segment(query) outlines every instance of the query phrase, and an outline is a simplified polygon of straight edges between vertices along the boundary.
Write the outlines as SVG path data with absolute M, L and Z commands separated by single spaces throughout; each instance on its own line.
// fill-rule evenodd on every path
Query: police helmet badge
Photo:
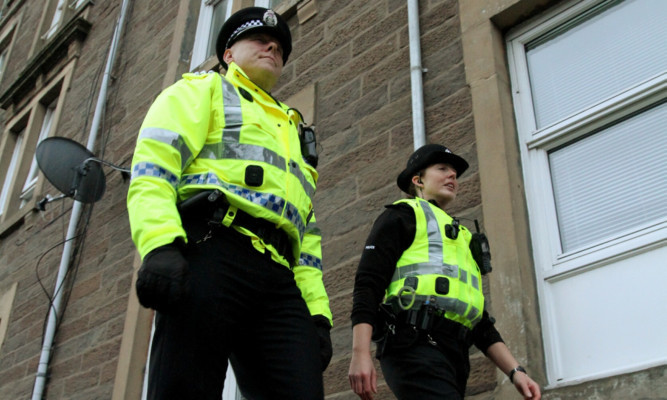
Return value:
M 278 22 L 278 21 L 277 17 L 274 11 L 269 9 L 264 13 L 263 18 L 262 17 L 264 23 L 269 26 L 276 26 Z

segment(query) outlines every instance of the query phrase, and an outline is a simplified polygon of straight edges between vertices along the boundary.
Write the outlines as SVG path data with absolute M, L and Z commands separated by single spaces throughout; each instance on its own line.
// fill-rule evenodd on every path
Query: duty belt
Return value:
M 401 309 L 397 303 L 398 299 L 395 297 L 385 304 L 391 310 L 390 312 L 394 314 L 396 323 L 412 326 L 419 330 L 429 332 L 442 332 L 467 342 L 471 342 L 471 330 L 465 326 L 455 321 L 446 318 L 445 314 L 445 310 L 426 303 L 422 301 L 416 301 L 410 309 L 406 310 Z
M 274 224 L 266 220 L 254 217 L 240 209 L 236 209 L 231 225 L 242 227 L 247 229 L 262 239 L 265 243 L 274 247 L 278 252 L 282 256 L 289 262 L 290 266 L 294 266 L 294 259 L 291 242 L 286 232 L 280 229 L 276 228 Z M 178 205 L 178 209 L 182 216 L 205 216 L 208 220 L 209 224 L 218 225 L 222 225 L 222 220 L 228 213 L 230 205 L 223 193 L 218 190 L 208 190 L 199 193 L 186 200 Z

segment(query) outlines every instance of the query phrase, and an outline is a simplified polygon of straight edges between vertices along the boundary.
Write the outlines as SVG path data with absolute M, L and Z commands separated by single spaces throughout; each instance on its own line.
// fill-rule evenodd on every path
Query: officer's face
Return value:
M 282 73 L 283 63 L 282 55 L 283 51 L 281 46 L 277 39 L 265 33 L 251 33 L 238 40 L 229 48 L 224 52 L 224 59 L 227 64 L 233 61 L 245 72 L 252 81 L 266 91 L 270 91 L 275 84 Z
M 455 199 L 458 191 L 457 171 L 449 164 L 443 163 L 439 163 L 427 167 L 421 175 L 421 177 L 417 176 L 413 177 L 413 182 L 417 189 L 417 194 L 421 197 L 427 200 L 435 200 L 442 209 L 448 204 Z

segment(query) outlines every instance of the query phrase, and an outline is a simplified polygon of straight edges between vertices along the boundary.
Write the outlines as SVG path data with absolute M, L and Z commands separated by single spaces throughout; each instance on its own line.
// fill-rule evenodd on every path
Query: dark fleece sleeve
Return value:
M 355 280 L 351 318 L 353 326 L 360 323 L 374 323 L 379 305 L 383 299 L 385 290 L 391 281 L 398 260 L 414 239 L 416 229 L 414 212 L 409 205 L 400 204 L 388 206 L 376 220 L 368 237 L 357 270 Z
M 489 315 L 485 309 L 481 320 L 472 330 L 473 344 L 486 355 L 487 348 L 496 342 L 504 342 L 500 334 L 494 325 L 495 320 L 489 316 Z

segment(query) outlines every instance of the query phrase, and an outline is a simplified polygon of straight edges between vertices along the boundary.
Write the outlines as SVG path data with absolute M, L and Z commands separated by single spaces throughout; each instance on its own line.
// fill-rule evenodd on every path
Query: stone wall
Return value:
M 293 11 L 289 18 L 295 47 L 274 95 L 284 100 L 315 84 L 314 120 L 321 148 L 318 191 L 315 198 L 317 217 L 323 233 L 324 275 L 334 317 L 334 356 L 325 376 L 327 399 L 354 399 L 347 378 L 351 347 L 350 315 L 354 274 L 368 232 L 384 205 L 402 197 L 394 181 L 413 149 L 410 74 L 406 1 L 400 0 L 314 0 L 315 14 L 308 19 Z M 118 173 L 107 169 L 107 190 L 101 201 L 85 208 L 82 226 L 88 221 L 85 241 L 77 241 L 77 257 L 67 281 L 67 307 L 56 338 L 47 388 L 48 399 L 72 399 L 111 398 L 117 376 L 123 335 L 127 335 L 127 315 L 136 252 L 130 238 L 125 200 L 127 184 Z M 96 153 L 108 161 L 128 166 L 142 117 L 159 91 L 187 67 L 199 7 L 174 0 L 132 1 L 109 90 L 106 114 L 99 133 Z M 5 341 L 0 350 L 0 398 L 27 398 L 32 391 L 41 347 L 41 339 L 48 302 L 40 284 L 51 294 L 63 246 L 46 251 L 63 240 L 69 219 L 72 200 L 48 204 L 46 212 L 28 212 L 20 225 L 0 238 L 0 291 L 18 281 L 10 320 Z M 480 186 L 470 90 L 465 80 L 458 6 L 456 0 L 427 0 L 419 1 L 427 142 L 445 144 L 472 164 L 461 181 L 461 193 L 449 211 L 458 216 L 481 219 Z M 78 50 L 61 61 L 73 60 L 75 65 L 56 133 L 86 143 L 102 72 L 121 2 L 105 0 L 88 5 L 85 17 L 93 26 Z M 30 55 L 30 48 L 42 17 L 42 9 L 17 0 L 20 35 L 0 87 L 2 93 L 17 78 Z M 482 354 L 473 350 L 469 395 L 487 392 L 496 387 L 496 372 Z M 393 399 L 380 374 L 379 399 Z M 41 193 L 58 194 L 49 184 L 44 184 Z M 2 115 L 5 120 L 18 110 L 10 108 Z M 182 11 L 190 13 L 178 23 Z
M 324 276 L 334 316 L 333 342 L 334 356 L 325 376 L 325 388 L 329 399 L 357 399 L 350 390 L 347 375 L 351 353 L 351 330 L 350 317 L 354 276 L 362 249 L 373 222 L 385 205 L 403 197 L 394 181 L 413 150 L 412 121 L 407 12 L 406 1 L 384 0 L 380 1 L 317 1 L 317 15 L 305 22 L 290 21 L 294 42 L 294 51 L 279 83 L 278 98 L 286 98 L 313 81 L 317 86 L 315 123 L 321 147 L 318 189 L 315 199 L 318 221 L 323 233 Z M 471 98 L 465 79 L 457 1 L 448 0 L 419 1 L 425 109 L 427 142 L 444 144 L 467 159 L 472 165 L 461 181 L 460 194 L 450 210 L 454 215 L 481 219 L 479 186 Z M 495 370 L 482 354 L 473 350 L 471 379 L 467 388 L 470 395 L 493 389 L 496 383 Z M 380 378 L 379 399 L 393 399 L 383 380 L 378 364 Z
M 66 308 L 56 336 L 45 394 L 50 399 L 111 399 L 133 273 L 134 246 L 131 241 L 125 201 L 128 185 L 117 172 L 105 168 L 107 188 L 103 198 L 92 206 L 85 206 L 79 229 L 86 227 L 85 239 L 76 240 L 74 261 L 64 287 Z M 41 349 L 41 341 L 49 301 L 44 291 L 52 296 L 73 201 L 67 199 L 48 204 L 45 212 L 27 212 L 21 225 L 0 239 L 0 291 L 14 282 L 18 282 L 10 321 L 0 321 L 9 325 L 0 351 L 0 399 L 27 399 L 32 392 Z M 173 32 L 173 24 L 179 1 L 136 1 L 130 6 L 109 89 L 105 116 L 100 127 L 95 154 L 115 164 L 128 166 L 139 126 L 149 105 L 162 88 Z M 53 71 L 61 69 L 68 60 L 75 63 L 71 84 L 67 88 L 55 135 L 68 137 L 86 145 L 114 26 L 119 15 L 121 1 L 97 1 L 87 7 L 83 17 L 93 25 L 79 50 L 49 68 Z M 33 55 L 29 51 L 42 16 L 43 7 L 33 7 L 38 3 L 15 1 L 15 15 L 20 21 L 17 37 L 0 88 L 1 93 L 19 76 Z M 40 195 L 60 193 L 49 184 L 44 183 Z M 5 121 L 19 109 L 10 107 L 4 114 Z

